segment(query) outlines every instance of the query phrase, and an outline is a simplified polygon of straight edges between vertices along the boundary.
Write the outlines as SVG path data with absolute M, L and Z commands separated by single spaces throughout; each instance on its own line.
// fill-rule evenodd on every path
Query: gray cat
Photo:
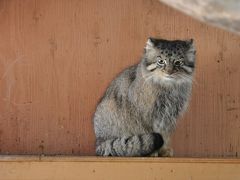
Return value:
M 96 138 L 96 154 L 103 156 L 172 156 L 173 152 L 169 145 L 170 136 L 175 129 L 177 119 L 186 109 L 191 92 L 193 75 L 195 62 L 195 50 L 192 39 L 187 41 L 176 40 L 172 41 L 160 39 L 149 38 L 146 44 L 143 56 L 139 64 L 129 67 L 119 74 L 116 79 L 112 81 L 98 105 L 94 117 L 94 126 Z

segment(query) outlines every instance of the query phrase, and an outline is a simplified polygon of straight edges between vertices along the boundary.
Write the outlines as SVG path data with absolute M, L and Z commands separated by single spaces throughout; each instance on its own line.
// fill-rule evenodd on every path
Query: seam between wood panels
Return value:
M 201 158 L 123 158 L 115 157 L 117 158 L 110 157 L 112 158 L 98 157 L 91 157 L 61 156 L 53 156 L 55 157 L 49 156 L 4 156 L 6 155 L 2 156 L 0 154 L 0 163 L 3 162 L 81 162 L 79 163 L 84 162 L 89 163 L 93 162 L 102 163 L 127 163 L 125 162 L 132 163 L 211 163 L 232 164 L 240 164 L 240 159 L 229 159 Z

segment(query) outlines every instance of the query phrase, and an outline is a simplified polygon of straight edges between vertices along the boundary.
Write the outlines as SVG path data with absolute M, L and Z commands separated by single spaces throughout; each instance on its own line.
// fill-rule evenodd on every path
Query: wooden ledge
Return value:
M 231 163 L 229 164 L 236 163 L 240 163 L 240 159 L 232 158 L 167 158 L 145 157 L 112 157 L 80 156 L 54 156 L 34 155 L 0 155 L 0 162 L 116 162 L 130 162 L 137 163 L 135 162 L 142 163 Z
M 105 179 L 110 180 L 112 179 L 117 180 L 137 179 L 138 180 L 158 180 L 156 179 L 165 180 L 236 180 L 240 179 L 240 159 L 223 159 L 189 158 L 118 158 L 88 157 L 66 156 L 6 156 L 2 155 L 0 158 L 0 180 L 13 180 L 18 179 L 31 180 L 29 179 L 60 180 L 64 179 L 71 180 L 79 179 L 88 180 L 101 180 Z

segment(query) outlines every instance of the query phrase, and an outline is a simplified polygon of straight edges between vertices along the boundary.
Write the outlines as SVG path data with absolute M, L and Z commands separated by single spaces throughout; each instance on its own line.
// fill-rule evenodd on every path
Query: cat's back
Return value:
M 123 119 L 125 119 L 124 117 L 124 113 L 122 112 L 126 112 L 126 105 L 128 97 L 127 98 L 128 94 L 129 88 L 136 78 L 137 65 L 134 65 L 124 70 L 120 73 L 117 76 L 110 84 L 103 96 L 98 103 L 96 111 L 94 115 L 94 126 L 96 135 L 102 137 L 110 136 L 113 130 L 114 130 L 115 134 L 120 133 L 119 123 L 124 123 Z
M 116 99 L 119 96 L 123 96 L 123 97 L 127 96 L 129 88 L 136 78 L 137 69 L 137 65 L 134 65 L 130 67 L 125 69 L 117 75 L 115 79 L 111 82 L 104 94 L 99 103 L 100 103 L 105 100 L 108 100 L 112 98 Z

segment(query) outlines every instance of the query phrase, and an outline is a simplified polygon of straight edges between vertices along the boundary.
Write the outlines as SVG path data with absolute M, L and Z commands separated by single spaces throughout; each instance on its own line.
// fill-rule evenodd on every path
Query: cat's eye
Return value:
M 166 64 L 166 61 L 162 59 L 161 60 L 159 56 L 158 58 L 157 65 L 162 66 Z
M 176 60 L 175 62 L 174 60 L 174 65 L 177 66 L 182 66 L 183 64 L 183 62 L 178 60 Z

